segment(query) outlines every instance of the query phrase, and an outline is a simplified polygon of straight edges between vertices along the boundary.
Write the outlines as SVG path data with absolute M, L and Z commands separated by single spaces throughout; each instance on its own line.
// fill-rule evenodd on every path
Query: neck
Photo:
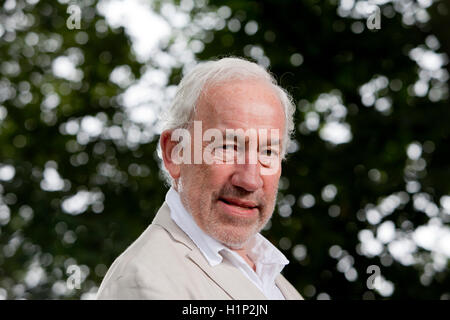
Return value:
M 230 249 L 232 250 L 240 255 L 255 272 L 256 272 L 256 265 L 254 263 L 247 254 L 247 253 L 244 247 L 240 249 Z

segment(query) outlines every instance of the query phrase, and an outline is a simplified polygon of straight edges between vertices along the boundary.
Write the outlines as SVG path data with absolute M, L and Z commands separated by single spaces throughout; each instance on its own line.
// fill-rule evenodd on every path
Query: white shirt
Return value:
M 285 256 L 273 245 L 259 233 L 253 236 L 248 243 L 247 248 L 249 257 L 254 263 L 256 267 L 256 273 L 241 256 L 204 232 L 197 224 L 189 212 L 184 208 L 179 195 L 175 189 L 170 188 L 166 195 L 166 202 L 170 209 L 171 217 L 178 226 L 187 234 L 200 250 L 210 265 L 213 267 L 221 263 L 225 259 L 232 263 L 238 269 L 253 283 L 259 288 L 268 299 L 275 300 L 285 300 L 283 295 L 275 283 L 275 279 L 281 271 L 289 262 Z

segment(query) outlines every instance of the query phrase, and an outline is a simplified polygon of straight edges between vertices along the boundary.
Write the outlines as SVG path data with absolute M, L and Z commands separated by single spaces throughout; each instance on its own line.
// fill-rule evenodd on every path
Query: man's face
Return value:
M 281 170 L 281 157 L 276 157 L 277 167 L 273 174 L 267 175 L 261 173 L 262 162 L 219 163 L 207 164 L 203 161 L 199 164 L 181 164 L 177 188 L 183 203 L 201 229 L 217 240 L 234 249 L 239 249 L 255 234 L 261 230 L 270 218 L 274 209 Z M 213 128 L 223 131 L 227 129 L 253 129 L 257 130 L 266 129 L 270 133 L 271 128 L 278 130 L 282 139 L 285 123 L 283 107 L 272 88 L 264 82 L 251 80 L 229 82 L 208 88 L 199 100 L 194 120 L 202 122 L 202 131 Z M 224 137 L 224 150 L 229 150 L 235 142 Z M 191 143 L 194 143 L 194 133 L 191 127 Z M 251 151 L 246 148 L 246 161 Z M 203 147 L 207 146 L 210 142 L 203 142 Z M 276 148 L 279 154 L 282 145 Z M 259 144 L 262 137 L 258 135 Z

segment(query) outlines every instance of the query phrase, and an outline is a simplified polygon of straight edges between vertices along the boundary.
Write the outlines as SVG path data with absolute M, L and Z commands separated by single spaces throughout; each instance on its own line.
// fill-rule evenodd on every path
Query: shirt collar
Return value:
M 185 208 L 182 203 L 178 192 L 172 186 L 167 193 L 165 199 L 170 209 L 170 214 L 175 223 L 186 233 L 197 246 L 211 266 L 215 266 L 221 263 L 224 257 L 219 253 L 223 250 L 235 254 L 234 252 L 224 245 L 204 232 L 196 223 L 192 216 Z M 289 263 L 288 259 L 271 243 L 259 233 L 250 239 L 246 246 L 250 257 L 255 264 L 273 264 L 280 265 L 281 269 Z
M 252 237 L 247 245 L 248 254 L 252 260 L 262 264 L 278 264 L 283 266 L 283 267 L 289 263 L 289 261 L 282 252 L 277 249 L 274 245 L 263 236 L 259 232 L 256 235 Z

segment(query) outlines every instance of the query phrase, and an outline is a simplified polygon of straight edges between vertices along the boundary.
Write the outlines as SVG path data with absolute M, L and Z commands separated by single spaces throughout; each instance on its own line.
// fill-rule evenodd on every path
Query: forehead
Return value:
M 201 120 L 204 128 L 216 128 L 220 129 L 235 128 L 249 129 L 250 128 L 259 129 L 263 128 L 284 130 L 285 120 L 283 107 L 276 93 L 271 85 L 260 80 L 238 80 L 223 83 L 206 88 L 200 98 L 197 107 L 196 120 Z

